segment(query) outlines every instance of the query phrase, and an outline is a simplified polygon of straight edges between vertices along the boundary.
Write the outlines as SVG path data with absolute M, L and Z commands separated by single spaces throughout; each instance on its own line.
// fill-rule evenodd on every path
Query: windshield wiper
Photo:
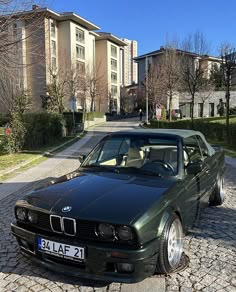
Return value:
M 119 169 L 118 171 L 116 168 L 108 166 L 100 165 L 85 165 L 87 166 L 83 166 L 82 168 L 87 169 L 93 169 L 95 168 L 104 170 L 109 171 L 116 172 L 114 173 L 119 173 Z

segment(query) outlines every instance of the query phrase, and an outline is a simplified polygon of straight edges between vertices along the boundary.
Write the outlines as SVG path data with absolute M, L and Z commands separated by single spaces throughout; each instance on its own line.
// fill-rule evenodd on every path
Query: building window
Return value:
M 111 72 L 111 82 L 113 83 L 117 83 L 117 73 Z
M 55 23 L 52 22 L 51 25 L 51 37 L 55 38 L 56 36 L 56 30 Z
M 203 103 L 198 103 L 198 117 L 203 117 Z
M 113 59 L 111 59 L 111 70 L 115 70 L 116 72 L 117 68 L 117 60 Z
M 56 57 L 52 57 L 51 62 L 52 71 L 55 72 L 57 68 L 56 59 Z
M 13 23 L 13 36 L 16 37 L 17 37 L 17 24 L 15 23 Z
M 77 61 L 76 63 L 76 67 L 78 74 L 83 75 L 85 74 L 85 63 L 83 62 Z
M 76 58 L 83 59 L 84 61 L 85 57 L 85 48 L 83 46 L 77 45 L 76 46 Z
M 111 46 L 111 56 L 117 58 L 117 47 L 116 47 L 112 45 Z
M 53 39 L 51 42 L 51 52 L 53 56 L 56 56 L 56 43 Z
M 76 41 L 82 43 L 84 43 L 85 42 L 84 31 L 80 29 L 76 28 Z
M 111 87 L 111 95 L 112 97 L 117 96 L 117 86 L 113 85 Z
M 214 117 L 214 103 L 209 103 L 209 115 L 210 117 Z

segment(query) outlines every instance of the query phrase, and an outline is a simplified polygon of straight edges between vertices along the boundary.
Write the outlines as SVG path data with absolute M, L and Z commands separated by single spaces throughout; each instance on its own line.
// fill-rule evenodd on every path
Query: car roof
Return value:
M 151 134 L 156 135 L 156 134 L 172 136 L 178 137 L 185 138 L 189 137 L 193 135 L 198 135 L 202 137 L 203 137 L 203 134 L 201 132 L 193 130 L 179 129 L 147 129 L 141 128 L 143 129 L 138 129 L 122 131 L 117 132 L 114 134 L 122 134 L 141 135 L 147 135 Z M 114 135 L 113 132 L 112 135 Z

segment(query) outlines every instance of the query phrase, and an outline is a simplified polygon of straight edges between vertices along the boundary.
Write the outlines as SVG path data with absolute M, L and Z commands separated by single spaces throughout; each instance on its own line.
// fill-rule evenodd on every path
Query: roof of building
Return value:
M 100 37 L 96 38 L 97 41 L 102 40 L 108 40 L 112 42 L 117 45 L 121 46 L 125 46 L 127 45 L 126 42 L 122 41 L 122 40 L 115 36 L 110 33 L 104 32 L 98 32 L 99 36 Z
M 88 30 L 92 31 L 93 30 L 98 30 L 101 28 L 96 25 L 76 14 L 77 13 L 69 12 L 57 13 L 54 11 L 46 7 L 42 8 L 41 8 L 36 5 L 32 5 L 36 7 L 35 8 L 31 10 L 15 13 L 16 18 L 17 17 L 21 15 L 27 15 L 41 13 L 45 13 L 45 17 L 48 17 L 49 15 L 54 19 L 58 21 L 65 21 L 70 20 L 80 25 Z M 4 17 L 7 17 L 7 15 L 4 15 Z
M 217 61 L 220 59 L 212 56 L 204 55 L 203 56 L 199 54 L 186 51 L 180 49 L 176 49 L 176 52 L 179 54 L 183 54 L 188 55 L 194 57 L 205 58 L 214 61 L 214 60 Z M 135 61 L 141 60 L 142 59 L 146 59 L 144 58 L 149 57 L 163 54 L 166 50 L 166 48 L 161 46 L 160 49 L 150 52 L 134 58 Z

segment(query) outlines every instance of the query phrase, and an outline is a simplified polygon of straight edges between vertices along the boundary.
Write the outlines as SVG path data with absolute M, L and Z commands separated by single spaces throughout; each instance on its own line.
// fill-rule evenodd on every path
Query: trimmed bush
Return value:
M 209 139 L 211 139 L 221 141 L 225 141 L 227 137 L 226 136 L 226 127 L 225 123 L 222 123 L 223 118 L 225 121 L 225 117 L 221 118 L 212 118 L 198 119 L 194 119 L 194 130 L 200 131 L 201 132 Z M 159 128 L 186 129 L 191 129 L 191 120 L 180 120 L 168 122 L 169 121 L 161 121 L 151 120 L 150 125 L 151 128 Z M 235 144 L 236 142 L 236 123 L 232 123 L 231 125 L 230 123 L 230 144 Z M 216 121 L 219 120 L 219 122 Z
M 24 115 L 24 119 L 26 130 L 24 148 L 29 149 L 35 149 L 52 143 L 56 140 L 60 139 L 62 136 L 63 117 L 61 115 L 43 112 L 44 113 L 30 113 Z
M 95 118 L 103 118 L 105 114 L 104 112 L 88 112 L 87 114 L 86 112 L 85 120 L 90 121 L 94 121 Z
M 2 127 L 9 123 L 10 123 L 10 114 L 0 113 L 0 127 Z

